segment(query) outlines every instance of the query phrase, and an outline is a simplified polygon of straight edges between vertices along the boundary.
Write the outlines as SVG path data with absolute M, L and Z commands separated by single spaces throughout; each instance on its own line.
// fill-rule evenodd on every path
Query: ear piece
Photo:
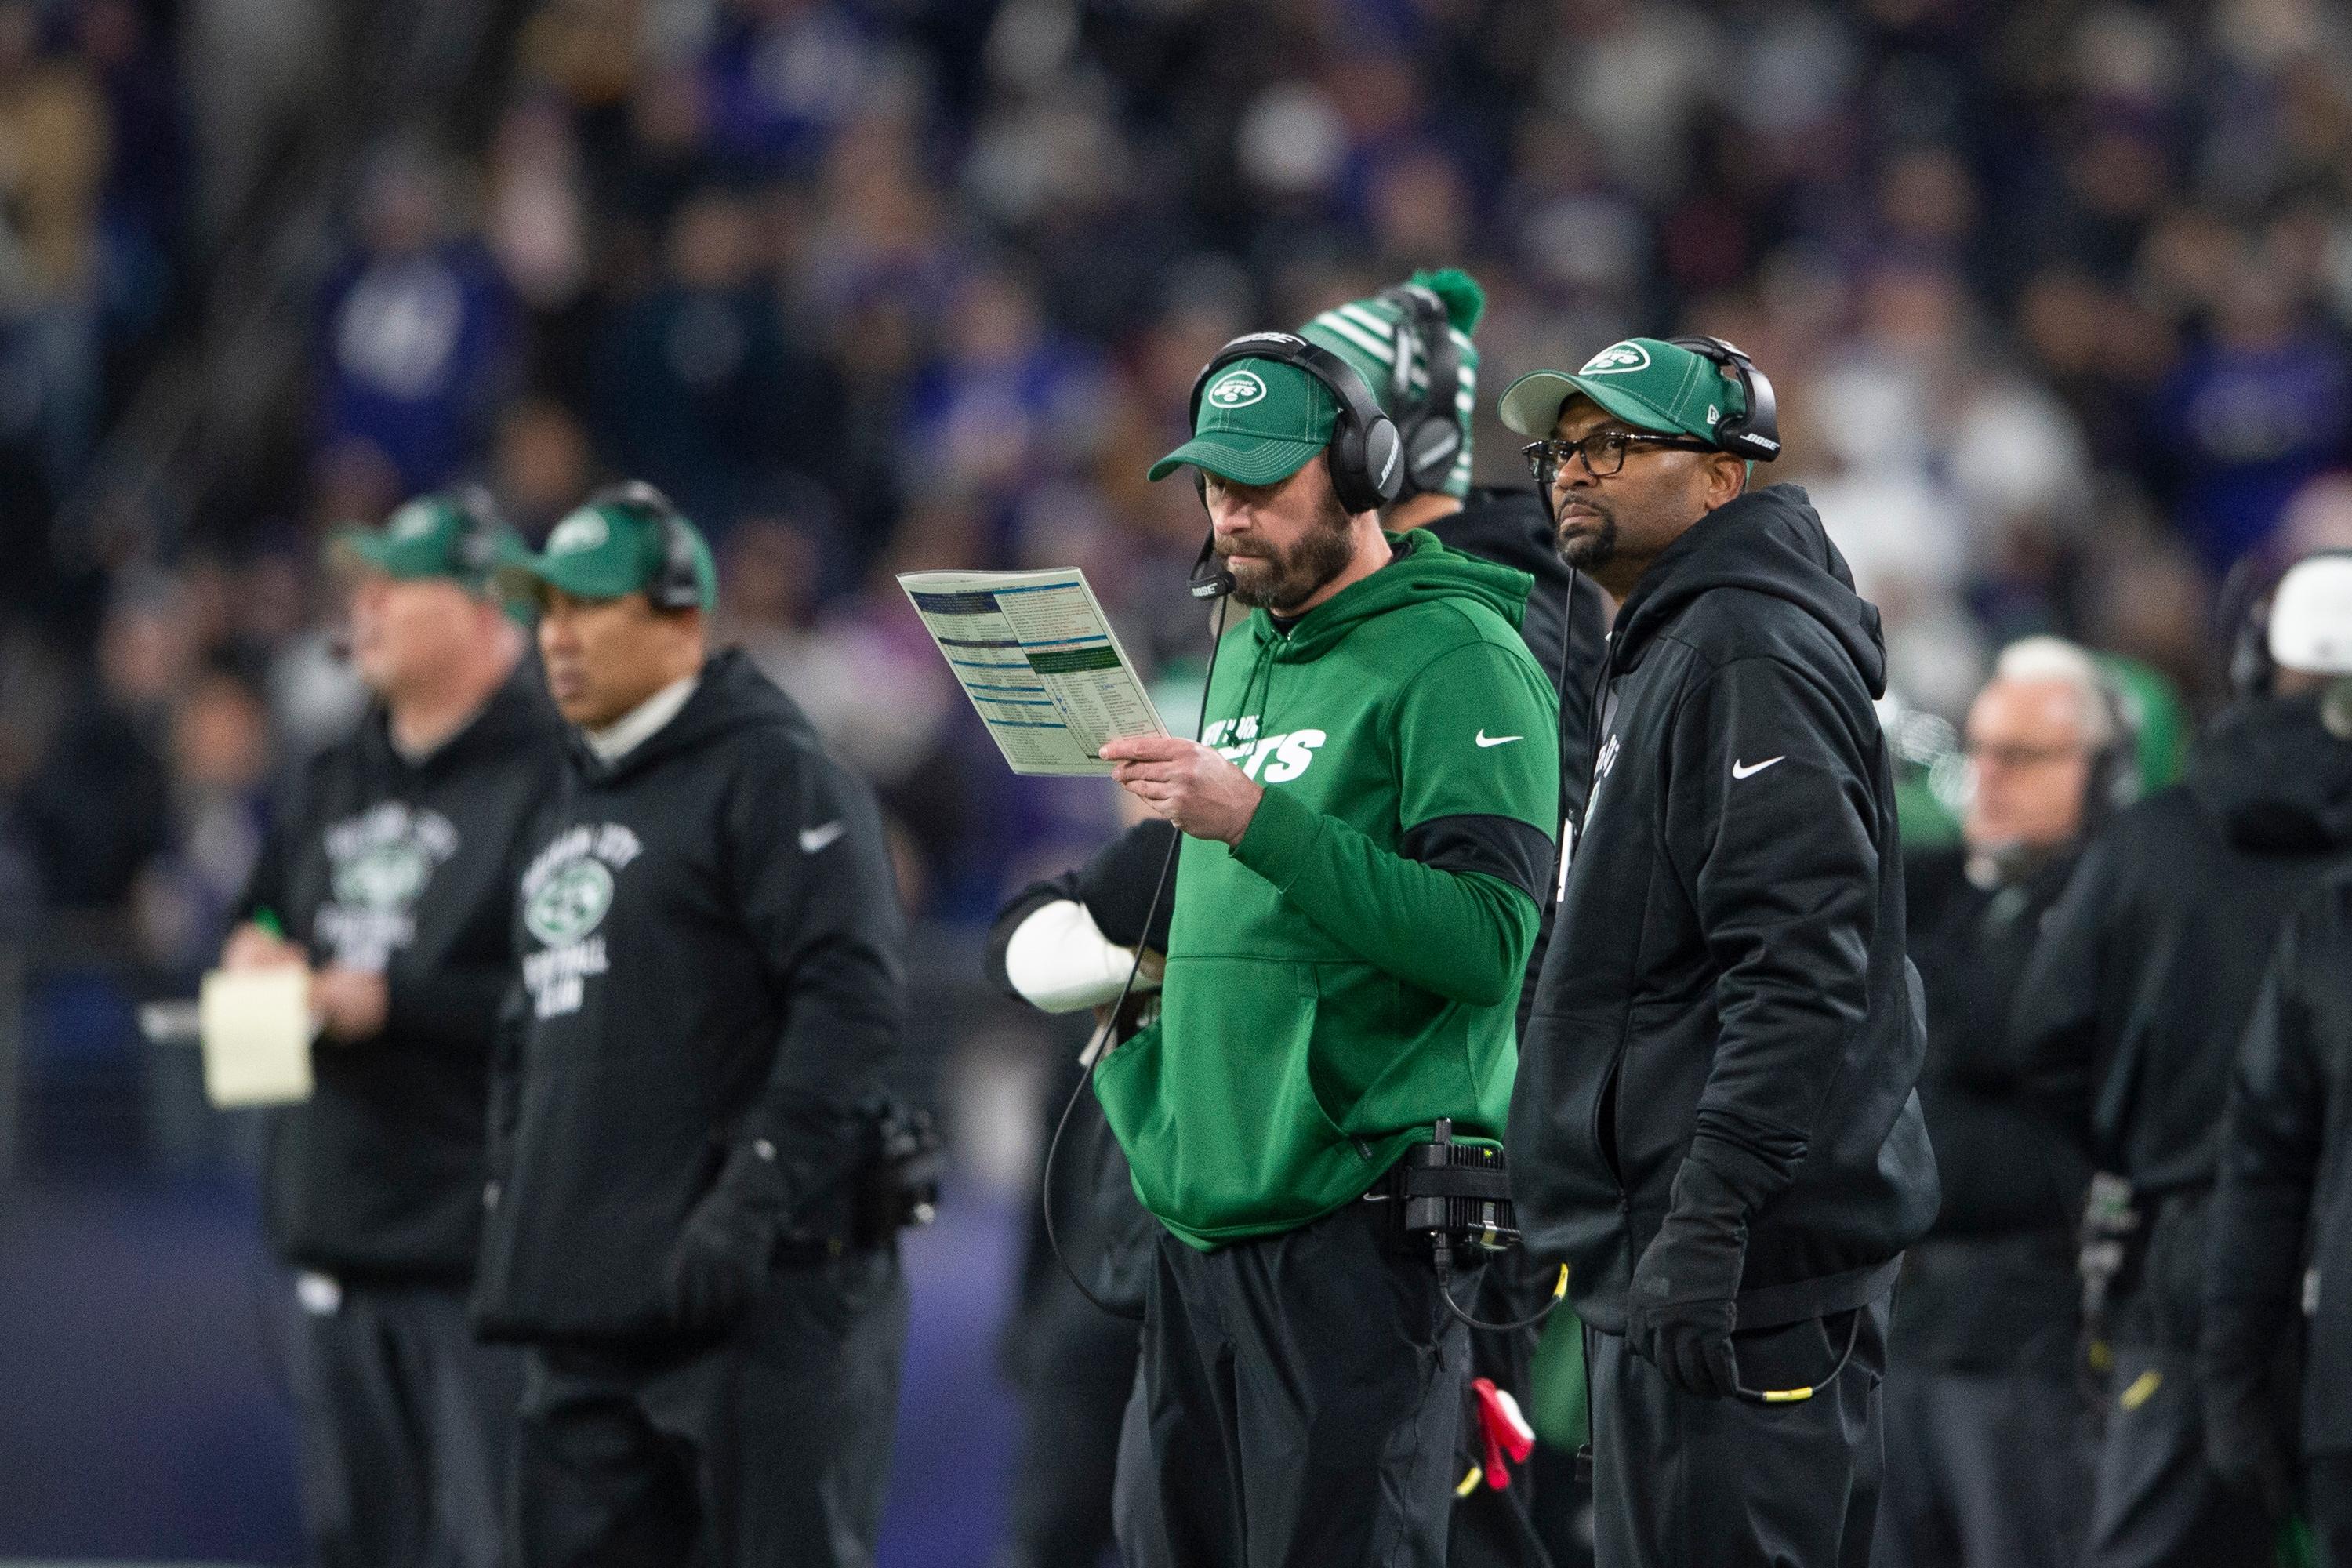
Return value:
M 482 485 L 468 482 L 457 484 L 438 493 L 437 500 L 456 516 L 458 527 L 450 548 L 455 563 L 469 575 L 487 576 L 498 564 L 498 535 L 505 524 L 493 498 Z
M 1289 365 L 1320 381 L 1333 395 L 1339 410 L 1327 452 L 1336 497 L 1349 515 L 1381 509 L 1396 499 L 1404 481 L 1402 444 L 1396 424 L 1382 411 L 1360 374 L 1339 356 L 1307 340 L 1287 332 L 1259 332 L 1234 339 L 1219 350 L 1197 375 L 1190 398 L 1190 422 L 1197 430 L 1202 396 L 1215 373 L 1235 361 L 1255 357 Z
M 2092 755 L 2086 779 L 2084 816 L 2086 833 L 2137 800 L 2143 785 L 2138 766 L 2139 723 L 2121 685 L 2104 665 L 2098 670 L 2097 689 L 2106 716 L 2110 740 Z
M 1744 410 L 1721 419 L 1714 436 L 1721 449 L 1751 461 L 1769 462 L 1777 458 L 1781 449 L 1777 429 L 1777 399 L 1770 382 L 1744 352 L 1725 340 L 1707 336 L 1685 336 L 1669 340 L 1673 344 L 1700 355 L 1727 371 L 1743 391 Z
M 1391 401 L 1402 446 L 1403 471 L 1397 500 L 1443 490 L 1459 458 L 1464 437 L 1457 406 L 1461 391 L 1461 357 L 1444 301 L 1427 287 L 1407 283 L 1384 290 L 1381 298 L 1401 310 L 1400 330 L 1396 332 Z M 1411 368 L 1417 358 L 1425 370 L 1425 384 L 1419 398 L 1411 394 Z
M 657 488 L 640 480 L 628 480 L 601 490 L 588 500 L 588 507 L 625 510 L 655 526 L 660 534 L 661 563 L 656 577 L 644 590 L 655 607 L 669 610 L 701 609 L 702 590 L 694 540 L 676 505 Z

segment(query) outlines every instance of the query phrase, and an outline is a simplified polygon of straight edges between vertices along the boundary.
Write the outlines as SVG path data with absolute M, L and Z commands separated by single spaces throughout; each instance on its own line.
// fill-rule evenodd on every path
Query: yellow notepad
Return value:
M 203 976 L 198 1005 L 205 1091 L 210 1103 L 221 1108 L 293 1103 L 310 1099 L 313 1087 L 311 1044 L 316 1029 L 308 1006 L 308 973 L 291 965 L 260 970 L 215 971 Z

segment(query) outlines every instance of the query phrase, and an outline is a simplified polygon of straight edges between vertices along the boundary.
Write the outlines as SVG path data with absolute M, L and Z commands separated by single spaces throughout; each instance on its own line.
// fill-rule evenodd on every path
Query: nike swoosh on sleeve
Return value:
M 838 819 L 815 827 L 800 830 L 799 842 L 804 853 L 813 855 L 822 850 L 845 833 L 845 824 Z
M 1524 739 L 1524 735 L 1511 735 L 1500 737 L 1487 737 L 1482 728 L 1474 738 L 1477 746 L 1483 749 L 1511 742 Z
M 1785 760 L 1785 753 L 1765 760 L 1755 764 L 1743 766 L 1736 758 L 1731 769 L 1732 775 L 1735 780 L 1746 779 Z

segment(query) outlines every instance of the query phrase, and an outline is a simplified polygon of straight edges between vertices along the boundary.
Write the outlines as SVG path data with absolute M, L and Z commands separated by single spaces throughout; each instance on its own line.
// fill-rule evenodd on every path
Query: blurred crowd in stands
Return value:
M 318 547 L 327 530 L 461 476 L 482 479 L 534 540 L 596 482 L 625 474 L 662 485 L 710 532 L 721 558 L 727 637 L 748 647 L 884 792 L 920 911 L 969 922 L 1035 867 L 1066 864 L 1111 828 L 1108 784 L 1012 779 L 966 710 L 892 579 L 916 566 L 1084 565 L 1137 652 L 1180 688 L 1206 629 L 1180 586 L 1203 526 L 1190 486 L 1144 484 L 1146 463 L 1175 442 L 1194 370 L 1231 333 L 1304 319 L 1422 266 L 1464 265 L 1488 290 L 1476 466 L 1486 482 L 1526 480 L 1491 393 L 1632 332 L 1704 329 L 1740 342 L 1778 383 L 1789 456 L 1771 477 L 1804 482 L 1889 624 L 1895 687 L 1916 708 L 1957 717 L 2000 642 L 2045 628 L 2134 655 L 2194 692 L 2208 689 L 2214 590 L 2233 562 L 2352 542 L 2352 16 L 2326 0 L 1656 4 L 1628 0 L 562 0 L 478 5 L 484 67 L 467 116 L 379 127 L 335 194 L 336 255 L 307 298 L 301 385 L 277 404 L 229 375 L 194 400 L 280 407 L 266 461 L 195 487 L 142 486 L 139 403 L 218 321 L 218 269 L 257 230 L 236 205 L 272 156 L 270 107 L 345 90 L 316 76 L 320 40 L 379 8 L 309 0 L 13 0 L 0 4 L 0 927 L 97 913 L 167 972 L 201 967 L 254 847 L 273 779 L 357 711 Z

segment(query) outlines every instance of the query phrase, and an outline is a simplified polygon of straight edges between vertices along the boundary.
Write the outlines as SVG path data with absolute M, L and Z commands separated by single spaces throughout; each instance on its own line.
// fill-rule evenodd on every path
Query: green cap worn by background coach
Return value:
M 1715 441 L 1721 421 L 1745 412 L 1743 390 L 1713 362 L 1691 351 L 1655 338 L 1631 338 L 1603 348 L 1574 374 L 1542 369 L 1518 378 L 1503 395 L 1498 413 L 1507 428 L 1533 438 L 1550 437 L 1562 405 L 1580 392 L 1612 416 L 1638 429 Z
M 1223 367 L 1202 394 L 1193 437 L 1152 466 L 1147 477 L 1156 482 L 1188 463 L 1237 485 L 1267 485 L 1287 479 L 1328 445 L 1337 420 L 1337 405 L 1330 390 L 1308 372 L 1272 360 L 1251 357 Z
M 446 577 L 478 593 L 488 585 L 495 571 L 526 554 L 520 540 L 505 527 L 479 531 L 456 504 L 444 496 L 425 496 L 403 504 L 380 529 L 353 526 L 338 531 L 329 542 L 330 555 L 349 564 L 356 564 L 404 581 Z
M 664 531 L 659 519 L 628 505 L 589 505 L 573 511 L 558 523 L 541 553 L 525 556 L 498 573 L 499 589 L 513 596 L 536 601 L 546 585 L 583 599 L 612 599 L 647 588 L 661 579 L 666 561 Z M 717 603 L 717 573 L 712 555 L 700 531 L 681 518 L 676 522 L 690 541 L 701 609 L 708 614 Z
M 1382 410 L 1396 418 L 1427 396 L 1428 373 L 1417 333 L 1405 325 L 1406 310 L 1392 300 L 1376 296 L 1346 303 L 1321 313 L 1299 329 L 1299 335 L 1338 354 L 1362 375 Z M 1469 275 L 1456 268 L 1415 272 L 1408 281 L 1434 294 L 1444 305 L 1459 366 L 1454 414 L 1463 437 L 1456 461 L 1436 491 L 1464 499 L 1470 493 L 1473 461 L 1472 440 L 1479 356 L 1472 337 L 1486 306 L 1483 289 Z

